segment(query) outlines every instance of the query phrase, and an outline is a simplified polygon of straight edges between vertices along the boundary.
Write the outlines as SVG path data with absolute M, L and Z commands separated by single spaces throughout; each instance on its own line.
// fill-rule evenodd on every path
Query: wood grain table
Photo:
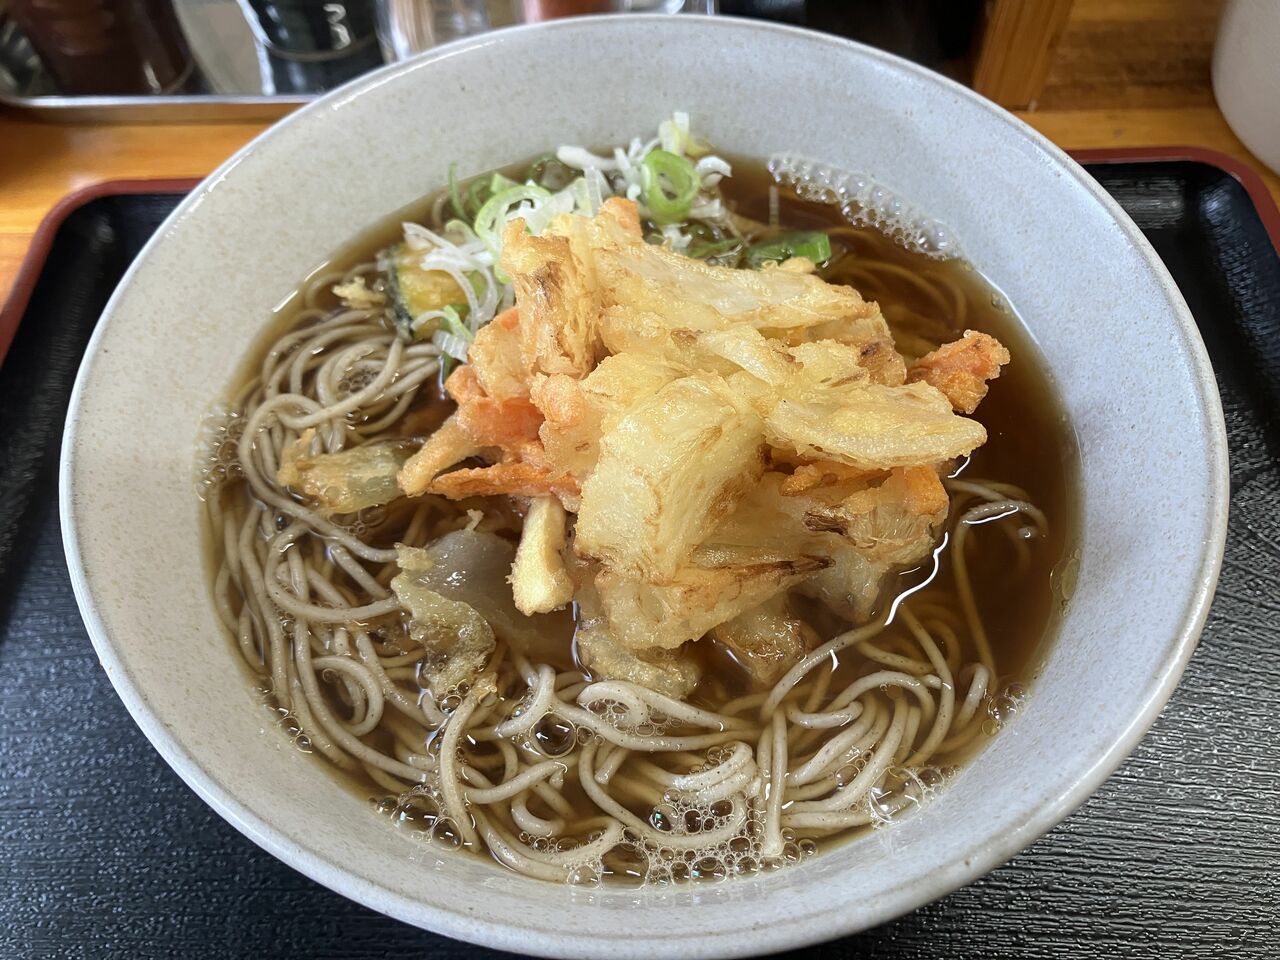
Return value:
M 123 179 L 203 177 L 263 129 L 263 124 L 60 125 L 29 121 L 14 113 L 0 113 L 0 304 L 6 300 L 36 228 L 53 206 L 70 192 L 98 182 Z M 1110 147 L 1191 146 L 1214 149 L 1250 163 L 1262 172 L 1272 194 L 1280 201 L 1280 178 L 1266 171 L 1234 135 L 1215 106 L 1196 106 L 1183 108 L 1137 109 L 1058 109 L 1024 112 L 1017 114 L 1065 149 Z

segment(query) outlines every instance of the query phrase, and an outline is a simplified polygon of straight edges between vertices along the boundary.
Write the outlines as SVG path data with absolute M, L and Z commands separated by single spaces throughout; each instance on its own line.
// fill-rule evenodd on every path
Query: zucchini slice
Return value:
M 392 302 L 397 330 L 408 339 L 428 339 L 439 326 L 439 319 L 431 321 L 415 331 L 414 320 L 425 312 L 466 301 L 466 296 L 454 279 L 443 271 L 422 269 L 420 265 L 425 251 L 410 249 L 406 243 L 399 243 L 385 251 L 379 263 L 387 278 L 387 288 Z

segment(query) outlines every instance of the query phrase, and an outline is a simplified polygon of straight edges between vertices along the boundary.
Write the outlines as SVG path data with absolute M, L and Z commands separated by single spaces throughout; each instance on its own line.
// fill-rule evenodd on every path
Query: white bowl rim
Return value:
M 568 930 L 546 933 L 427 904 L 353 875 L 306 845 L 295 843 L 264 822 L 196 760 L 155 715 L 115 651 L 93 599 L 82 558 L 71 481 L 77 441 L 78 414 L 89 373 L 109 318 L 138 269 L 174 225 L 188 217 L 209 190 L 225 178 L 262 143 L 303 117 L 326 110 L 421 64 L 455 55 L 476 46 L 499 43 L 512 31 L 526 33 L 590 27 L 622 20 L 668 22 L 669 14 L 607 14 L 528 24 L 458 40 L 362 76 L 277 121 L 242 147 L 191 191 L 154 232 L 121 279 L 87 345 L 70 399 L 60 458 L 59 508 L 64 546 L 73 591 L 98 658 L 130 715 L 165 761 L 194 792 L 248 839 L 312 880 L 364 906 L 429 931 L 499 949 L 546 957 L 668 956 L 685 958 L 754 956 L 831 940 L 889 921 L 978 879 L 1040 838 L 1086 800 L 1130 754 L 1165 707 L 1196 645 L 1207 617 L 1223 559 L 1228 517 L 1229 465 L 1225 422 L 1214 372 L 1193 316 L 1163 262 L 1123 208 L 1068 154 L 1025 122 L 963 85 L 895 55 L 850 40 L 789 25 L 717 15 L 704 22 L 802 37 L 809 42 L 838 46 L 941 86 L 1020 134 L 1069 175 L 1108 213 L 1152 268 L 1174 318 L 1178 345 L 1190 360 L 1211 459 L 1212 506 L 1202 533 L 1197 586 L 1185 602 L 1169 658 L 1152 681 L 1122 736 L 1064 792 L 1036 810 L 1018 828 L 995 838 L 972 841 L 969 855 L 941 865 L 922 883 L 901 883 L 882 892 L 876 908 L 855 921 L 838 912 L 800 918 L 775 918 L 745 938 L 735 929 L 635 941 L 623 931 L 610 938 Z

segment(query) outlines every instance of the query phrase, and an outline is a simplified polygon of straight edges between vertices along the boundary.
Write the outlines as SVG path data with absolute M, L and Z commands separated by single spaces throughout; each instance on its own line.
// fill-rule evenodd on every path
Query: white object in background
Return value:
M 1280 3 L 1275 0 L 1228 0 L 1221 19 L 1214 52 L 1212 70 L 1213 88 L 1218 105 L 1232 130 L 1252 153 L 1275 172 L 1280 173 L 1280 58 Z
M 714 14 L 718 12 L 718 0 L 614 0 L 614 9 L 620 12 L 651 13 L 687 13 Z
M 263 75 L 259 68 L 258 45 L 241 9 L 235 0 L 176 0 L 174 8 L 193 55 L 207 84 L 214 93 L 228 95 L 252 95 L 272 92 L 263 84 Z
M 684 0 L 620 0 L 614 4 L 617 10 L 624 12 L 651 13 L 680 13 L 686 5 Z
M 487 31 L 491 26 L 488 7 L 484 0 L 377 0 L 376 8 L 378 37 L 384 56 L 388 61 L 405 59 L 441 43 Z

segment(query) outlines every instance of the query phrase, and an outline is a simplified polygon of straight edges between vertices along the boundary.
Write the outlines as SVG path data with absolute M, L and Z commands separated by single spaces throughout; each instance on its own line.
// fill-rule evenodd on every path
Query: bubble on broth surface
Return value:
M 952 259 L 960 256 L 959 243 L 948 226 L 925 215 L 870 176 L 849 171 L 792 153 L 773 155 L 768 162 L 768 170 L 780 184 L 793 190 L 801 199 L 840 207 L 846 220 L 855 225 L 875 228 L 909 250 L 937 259 Z
M 243 475 L 238 454 L 238 445 L 244 430 L 245 418 L 240 410 L 226 406 L 217 406 L 205 417 L 200 428 L 197 459 L 197 491 L 202 500 L 206 500 L 217 492 L 224 483 L 240 479 Z
M 722 832 L 734 811 L 734 804 L 721 801 L 700 804 L 676 791 L 668 791 L 650 813 L 649 822 L 653 828 L 673 838 L 668 842 L 629 838 L 614 851 L 630 859 L 629 875 L 644 885 L 660 886 L 687 881 L 716 882 L 798 862 L 809 854 L 796 843 L 791 831 L 784 831 L 784 846 L 780 856 L 769 857 L 764 854 L 764 814 L 757 803 L 737 795 L 737 799 L 746 805 L 746 815 L 738 829 L 726 839 Z M 711 835 L 706 843 L 686 847 L 682 841 L 702 833 Z M 603 858 L 610 862 L 612 853 Z

